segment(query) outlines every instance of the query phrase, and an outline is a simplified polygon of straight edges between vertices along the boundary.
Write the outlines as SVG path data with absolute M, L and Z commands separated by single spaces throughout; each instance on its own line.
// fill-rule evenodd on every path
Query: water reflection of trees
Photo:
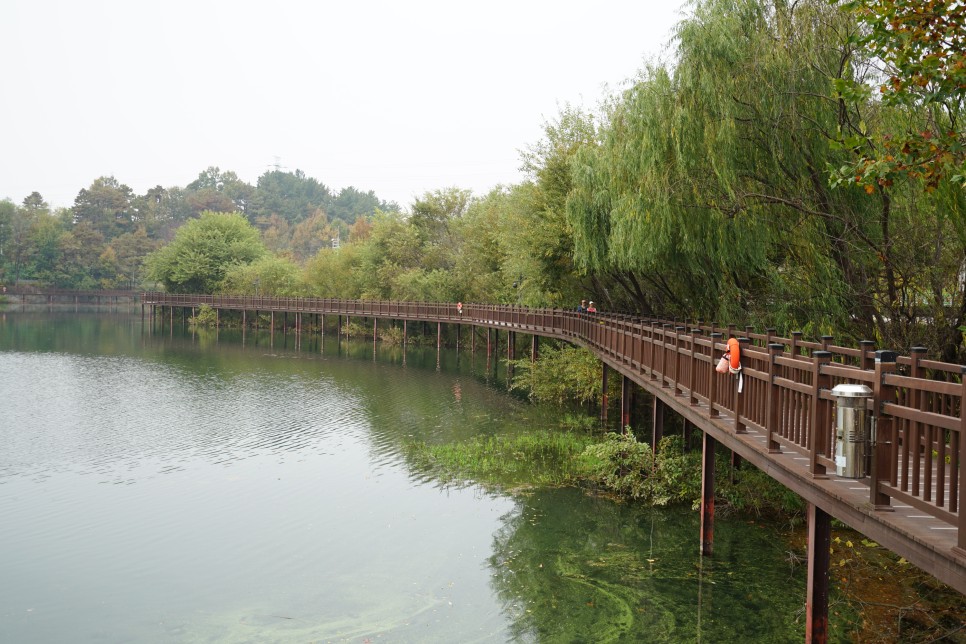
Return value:
M 727 641 L 797 641 L 803 636 L 803 625 L 798 623 L 804 588 L 803 571 L 785 566 L 781 548 L 770 529 L 738 522 L 722 526 L 715 538 L 718 552 L 713 560 L 698 558 L 696 515 L 687 510 L 636 508 L 586 496 L 575 490 L 546 490 L 522 497 L 516 511 L 504 517 L 504 526 L 495 536 L 491 562 L 493 584 L 517 639 L 546 642 Z

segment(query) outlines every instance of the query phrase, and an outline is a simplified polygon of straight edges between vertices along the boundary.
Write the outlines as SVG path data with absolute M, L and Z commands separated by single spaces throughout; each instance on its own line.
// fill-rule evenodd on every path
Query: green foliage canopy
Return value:
M 190 221 L 180 228 L 172 242 L 152 253 L 146 260 L 148 275 L 151 279 L 161 282 L 169 292 L 182 293 L 212 293 L 217 291 L 229 270 L 237 265 L 250 263 L 262 257 L 267 252 L 256 229 L 239 213 L 218 213 L 205 211 L 199 219 Z

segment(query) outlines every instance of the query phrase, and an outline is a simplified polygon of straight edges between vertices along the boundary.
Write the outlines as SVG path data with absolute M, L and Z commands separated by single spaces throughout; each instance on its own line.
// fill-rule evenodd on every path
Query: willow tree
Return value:
M 900 338 L 905 320 L 898 312 L 904 283 L 924 262 L 896 241 L 937 223 L 912 207 L 909 195 L 830 185 L 828 169 L 848 160 L 852 152 L 840 143 L 842 128 L 876 126 L 875 105 L 846 100 L 834 89 L 870 73 L 870 61 L 855 45 L 855 17 L 823 1 L 708 0 L 694 4 L 694 14 L 677 27 L 677 56 L 673 69 L 651 67 L 614 103 L 598 146 L 586 146 L 575 158 L 575 186 L 567 205 L 574 233 L 576 257 L 584 269 L 632 276 L 626 282 L 640 308 L 661 314 L 777 325 L 781 329 L 831 330 L 855 338 Z
M 580 279 L 575 272 L 573 234 L 566 216 L 566 201 L 573 187 L 572 158 L 596 139 L 598 123 L 595 115 L 568 105 L 563 108 L 555 120 L 544 123 L 544 137 L 523 153 L 523 169 L 529 180 L 510 188 L 500 219 L 501 241 L 507 253 L 502 268 L 507 285 L 517 284 L 515 291 L 507 294 L 523 304 L 567 308 L 576 306 L 581 298 L 607 300 L 607 285 L 591 274 L 589 279 Z

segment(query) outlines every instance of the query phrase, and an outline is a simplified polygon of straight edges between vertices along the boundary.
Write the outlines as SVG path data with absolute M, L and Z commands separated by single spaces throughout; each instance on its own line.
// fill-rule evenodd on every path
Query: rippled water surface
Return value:
M 403 448 L 409 440 L 438 441 L 557 424 L 552 415 L 507 395 L 498 368 L 487 367 L 483 353 L 451 352 L 386 350 L 305 339 L 297 349 L 291 336 L 153 331 L 137 315 L 0 311 L 0 642 L 287 642 L 720 641 L 724 638 L 801 641 L 795 616 L 804 595 L 801 571 L 788 569 L 779 543 L 761 527 L 723 522 L 717 527 L 714 568 L 697 559 L 697 516 L 688 510 L 658 512 L 621 506 L 572 490 L 539 490 L 513 497 L 487 493 L 476 487 L 446 488 L 407 467 Z

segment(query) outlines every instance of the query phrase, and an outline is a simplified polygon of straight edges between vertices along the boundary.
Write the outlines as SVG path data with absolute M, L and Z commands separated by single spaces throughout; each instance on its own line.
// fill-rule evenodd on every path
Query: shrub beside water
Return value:
M 594 440 L 589 434 L 579 432 L 540 430 L 530 433 L 508 436 L 480 436 L 458 443 L 430 445 L 420 441 L 411 442 L 406 447 L 407 456 L 416 469 L 447 483 L 463 484 L 473 482 L 489 487 L 509 488 L 538 485 L 564 485 L 576 483 L 581 477 L 579 457 Z

